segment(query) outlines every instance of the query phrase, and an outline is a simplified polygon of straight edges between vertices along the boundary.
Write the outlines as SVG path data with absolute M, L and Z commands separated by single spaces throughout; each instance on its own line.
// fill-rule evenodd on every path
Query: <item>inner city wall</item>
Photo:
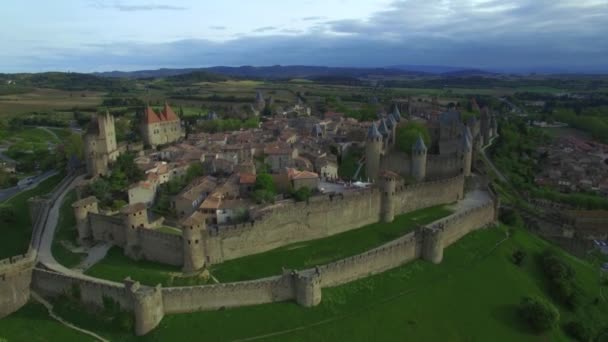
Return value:
M 210 264 L 259 253 L 293 243 L 326 237 L 380 221 L 382 203 L 379 189 L 373 188 L 330 196 L 318 196 L 309 202 L 299 202 L 277 207 L 262 218 L 251 223 L 223 227 L 216 231 L 211 231 L 205 242 L 205 253 Z M 394 194 L 395 216 L 423 208 L 455 202 L 463 197 L 464 176 L 457 176 L 447 179 L 397 187 Z

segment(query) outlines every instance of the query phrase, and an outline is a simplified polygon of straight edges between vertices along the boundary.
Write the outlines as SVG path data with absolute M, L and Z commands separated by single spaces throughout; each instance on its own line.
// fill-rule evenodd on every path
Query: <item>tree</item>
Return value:
M 578 341 L 585 342 L 590 341 L 592 333 L 586 325 L 579 321 L 572 321 L 564 324 L 564 331 L 571 337 Z
M 292 195 L 295 199 L 295 200 L 299 202 L 308 200 L 312 194 L 312 192 L 310 188 L 306 187 L 302 187 L 297 190 L 293 191 L 292 190 Z
M 6 224 L 7 223 L 12 223 L 14 222 L 16 218 L 16 214 L 15 210 L 13 206 L 9 204 L 4 204 L 0 206 L 0 221 Z
M 274 194 L 276 192 L 275 190 L 275 186 L 274 181 L 271 175 L 266 173 L 261 173 L 256 177 L 256 181 L 254 186 L 254 190 L 262 190 L 270 192 Z
M 202 164 L 198 162 L 197 162 L 190 164 L 186 173 L 186 183 L 189 183 L 196 178 L 204 175 L 204 170 Z
M 82 160 L 84 155 L 84 146 L 82 138 L 80 135 L 74 133 L 70 133 L 68 137 L 65 138 L 64 143 L 64 151 L 66 159 L 68 159 L 72 156 L 75 155 L 78 159 Z
M 540 333 L 549 330 L 555 326 L 559 320 L 559 312 L 554 306 L 540 298 L 536 297 L 524 297 L 521 302 L 519 308 L 519 313 L 522 318 L 535 332 Z
M 430 143 L 430 135 L 427 127 L 423 123 L 415 122 L 410 122 L 405 126 L 401 126 L 397 128 L 396 135 L 396 144 L 398 149 L 403 152 L 410 153 L 412 148 L 419 136 L 422 136 L 423 140 L 428 147 Z

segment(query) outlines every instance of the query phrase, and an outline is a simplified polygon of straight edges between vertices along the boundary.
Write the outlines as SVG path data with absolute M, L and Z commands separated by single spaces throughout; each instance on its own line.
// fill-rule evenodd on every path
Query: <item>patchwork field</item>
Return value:
M 40 88 L 28 93 L 6 95 L 0 96 L 0 117 L 8 115 L 13 115 L 35 111 L 47 111 L 57 109 L 69 109 L 75 107 L 95 107 L 101 104 L 103 92 L 81 91 L 66 91 L 51 89 L 44 89 Z

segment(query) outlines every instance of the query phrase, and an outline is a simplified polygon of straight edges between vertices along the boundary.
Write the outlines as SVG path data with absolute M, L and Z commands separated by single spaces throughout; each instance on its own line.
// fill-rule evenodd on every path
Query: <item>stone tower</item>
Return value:
M 321 291 L 320 276 L 317 269 L 315 272 L 303 273 L 293 272 L 291 276 L 294 284 L 296 302 L 300 305 L 306 307 L 312 307 L 318 305 L 321 301 L 322 292 Z
M 392 114 L 390 114 L 386 120 L 386 123 L 387 127 L 390 131 L 390 147 L 394 147 L 396 143 L 396 135 L 397 123 Z
M 205 265 L 205 258 L 203 238 L 205 227 L 205 218 L 200 212 L 196 211 L 193 214 L 182 222 L 183 258 L 184 256 L 183 272 L 194 272 L 204 267 Z
M 380 159 L 382 151 L 383 142 L 383 138 L 381 133 L 379 132 L 375 122 L 374 122 L 368 131 L 365 147 L 366 163 L 366 174 L 368 178 L 372 181 L 377 181 L 380 163 Z
M 395 205 L 394 200 L 394 196 L 396 188 L 396 183 L 399 176 L 393 172 L 389 171 L 383 171 L 381 177 L 381 220 L 384 222 L 392 222 L 394 219 Z
M 433 263 L 438 264 L 442 262 L 443 256 L 443 240 L 442 236 L 443 230 L 439 227 L 426 227 L 422 229 L 423 236 L 423 240 L 422 259 Z
M 412 147 L 411 160 L 411 174 L 414 179 L 419 182 L 423 181 L 426 176 L 427 153 L 427 149 L 425 144 L 421 135 L 420 134 L 418 138 Z
M 261 91 L 258 90 L 256 93 L 255 106 L 255 108 L 259 111 L 263 110 L 265 108 L 266 104 L 266 102 L 263 95 Z
M 103 114 L 96 114 L 92 119 L 84 138 L 84 150 L 88 176 L 92 177 L 97 176 L 108 174 L 108 164 L 116 160 L 119 154 L 116 141 L 114 117 L 107 111 Z
M 461 149 L 462 147 L 463 168 L 463 172 L 465 177 L 469 177 L 471 175 L 472 161 L 473 146 L 472 145 L 472 136 L 469 128 L 465 126 L 464 131 L 462 135 L 462 144 Z
M 78 240 L 81 245 L 86 244 L 92 237 L 92 233 L 88 218 L 89 213 L 99 213 L 98 206 L 98 202 L 97 198 L 93 196 L 88 197 L 77 201 L 72 204 L 72 206 L 76 221 L 78 236 Z
M 134 259 L 139 259 L 139 238 L 138 229 L 148 227 L 148 222 L 147 209 L 145 203 L 135 203 L 125 207 L 120 211 L 123 215 L 123 222 L 125 229 L 126 246 L 124 250 L 126 255 Z
M 156 328 L 164 316 L 164 310 L 162 294 L 162 290 L 160 284 L 155 287 L 141 286 L 139 282 L 134 281 L 127 277 L 124 281 L 124 285 L 130 296 L 133 304 L 133 308 L 135 319 L 135 334 L 138 336 L 142 336 Z

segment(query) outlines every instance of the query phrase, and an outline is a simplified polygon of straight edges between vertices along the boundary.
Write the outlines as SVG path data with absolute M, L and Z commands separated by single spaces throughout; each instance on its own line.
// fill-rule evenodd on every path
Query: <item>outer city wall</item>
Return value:
M 435 262 L 434 255 L 425 251 L 440 251 L 442 256 L 443 249 L 471 231 L 485 227 L 495 223 L 496 201 L 489 201 L 462 213 L 455 214 L 428 226 L 422 227 L 395 240 L 369 251 L 325 265 L 297 272 L 286 272 L 282 275 L 249 281 L 222 284 L 162 289 L 165 313 L 179 313 L 267 303 L 296 299 L 301 305 L 310 306 L 318 304 L 321 299 L 321 288 L 336 286 L 383 272 L 420 258 Z M 430 234 L 439 228 L 439 235 Z
M 143 335 L 154 329 L 160 322 L 164 316 L 164 310 L 160 286 L 154 287 L 142 286 L 137 282 L 127 279 L 121 284 L 94 278 L 61 274 L 37 268 L 33 271 L 32 287 L 34 291 L 46 297 L 66 296 L 95 308 L 104 309 L 104 301 L 111 300 L 119 304 L 122 310 L 133 312 L 135 319 L 135 334 Z
M 28 302 L 30 294 L 30 286 L 32 275 L 32 269 L 35 263 L 35 252 L 29 252 L 28 254 L 10 257 L 6 259 L 0 260 L 0 319 L 17 310 Z

